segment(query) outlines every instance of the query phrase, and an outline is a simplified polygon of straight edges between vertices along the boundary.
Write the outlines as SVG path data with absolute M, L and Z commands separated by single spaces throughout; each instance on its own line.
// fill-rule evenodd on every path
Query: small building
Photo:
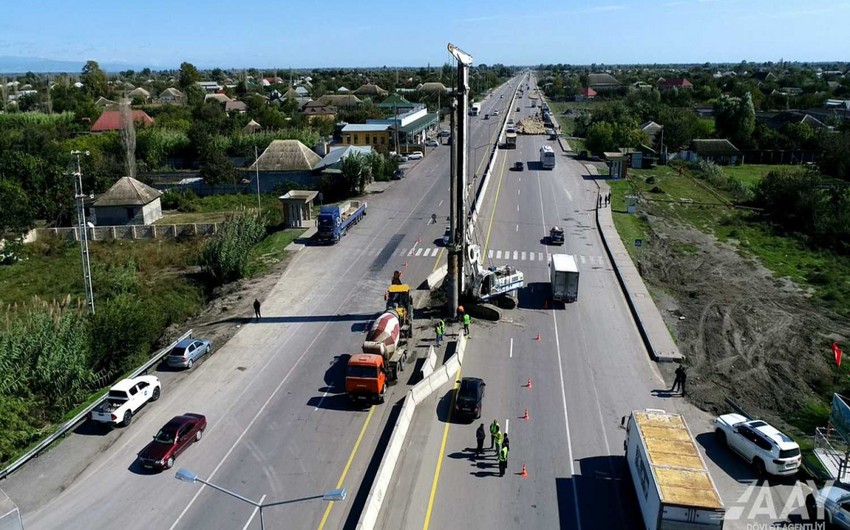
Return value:
M 362 96 L 376 98 L 384 97 L 388 95 L 388 91 L 375 84 L 367 83 L 356 89 L 352 93 L 357 96 Z
M 225 94 L 219 93 L 213 93 L 211 94 L 206 94 L 204 99 L 204 103 L 211 101 L 216 102 L 222 105 L 224 105 L 228 102 L 234 101 Z
M 390 95 L 380 103 L 376 104 L 376 107 L 389 111 L 394 115 L 407 113 L 417 108 L 417 104 L 411 102 L 400 95 L 395 93 Z
M 689 149 L 685 151 L 682 158 L 692 161 L 701 160 L 708 160 L 721 165 L 739 165 L 743 163 L 743 153 L 727 139 L 694 139 L 691 143 Z
M 246 126 L 242 128 L 242 134 L 255 134 L 261 132 L 262 127 L 259 123 L 252 119 Z
M 610 176 L 615 179 L 622 179 L 627 177 L 627 170 L 629 163 L 627 154 L 620 151 L 614 152 L 604 152 L 603 157 L 608 166 Z
M 579 94 L 575 96 L 575 101 L 580 102 L 586 100 L 590 100 L 594 99 L 597 95 L 597 93 L 594 89 L 589 87 L 584 87 L 586 88 L 582 88 Z
M 105 97 L 101 96 L 96 100 L 95 105 L 98 107 L 117 107 L 118 103 Z
M 644 123 L 639 126 L 640 129 L 646 136 L 648 144 L 651 146 L 657 145 L 659 139 L 659 135 L 663 128 L 663 126 L 653 121 L 649 121 Z
M 329 106 L 333 106 L 339 108 L 352 108 L 360 106 L 363 102 L 363 101 L 353 94 L 325 94 L 314 101 L 320 102 L 324 105 Z
M 309 95 L 309 91 L 306 87 L 302 86 L 296 86 L 294 90 L 300 98 L 301 97 L 308 97 Z
M 215 93 L 221 90 L 222 88 L 217 82 L 213 81 L 200 81 L 195 83 L 202 88 L 206 93 L 211 94 Z
M 224 111 L 229 114 L 234 113 L 238 113 L 243 114 L 247 112 L 248 108 L 247 104 L 241 101 L 233 100 L 225 102 Z
M 620 86 L 620 82 L 610 74 L 606 73 L 592 73 L 588 75 L 588 86 L 598 92 L 602 91 L 615 89 Z
M 312 214 L 313 204 L 318 194 L 318 191 L 300 190 L 292 190 L 284 195 L 279 197 L 283 207 L 284 221 L 285 228 L 293 228 L 302 227 L 305 221 L 312 221 Z
M 370 146 L 382 153 L 389 152 L 391 124 L 385 123 L 367 123 L 365 124 L 349 124 L 343 127 L 341 132 L 343 145 L 351 145 Z
M 373 152 L 372 146 L 360 146 L 348 145 L 350 146 L 338 147 L 332 149 L 323 157 L 321 161 L 314 169 L 318 171 L 321 171 L 329 169 L 341 169 L 342 161 L 350 155 L 356 153 L 366 156 Z
M 181 105 L 186 102 L 186 98 L 184 94 L 178 89 L 173 87 L 169 87 L 164 90 L 159 94 L 158 99 L 159 102 L 165 104 L 170 104 Z
M 142 101 L 146 103 L 150 98 L 150 93 L 145 89 L 140 87 L 131 90 L 127 93 L 127 97 L 131 99 L 137 99 Z
M 660 90 L 667 90 L 675 88 L 680 89 L 693 89 L 693 84 L 688 80 L 684 78 L 674 78 L 668 79 L 660 80 L 658 84 Z
M 447 87 L 443 83 L 437 82 L 427 82 L 420 85 L 417 90 L 424 93 L 443 94 L 447 94 L 449 91 Z
M 111 131 L 118 131 L 123 129 L 123 121 L 120 110 L 107 108 L 93 124 L 91 130 L 92 133 Z M 154 120 L 142 110 L 132 110 L 132 118 L 134 123 L 138 126 L 145 126 L 154 124 Z
M 99 226 L 132 225 L 149 225 L 162 217 L 162 211 L 160 198 L 161 192 L 131 177 L 123 177 L 94 201 L 93 207 L 95 223 Z

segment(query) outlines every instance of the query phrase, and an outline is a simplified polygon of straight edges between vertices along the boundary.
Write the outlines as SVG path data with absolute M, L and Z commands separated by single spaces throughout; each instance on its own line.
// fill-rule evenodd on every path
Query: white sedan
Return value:
M 424 154 L 420 151 L 415 151 L 408 154 L 407 157 L 410 160 L 418 160 L 423 158 Z

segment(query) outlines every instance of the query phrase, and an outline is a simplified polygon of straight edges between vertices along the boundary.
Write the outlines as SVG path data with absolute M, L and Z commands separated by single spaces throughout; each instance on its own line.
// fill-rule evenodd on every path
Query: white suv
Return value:
M 761 420 L 752 420 L 740 414 L 727 414 L 717 417 L 714 423 L 716 435 L 720 443 L 727 446 L 747 461 L 752 464 L 759 475 L 769 474 L 779 476 L 792 475 L 796 474 L 801 464 L 801 453 L 798 444 L 775 428 Z

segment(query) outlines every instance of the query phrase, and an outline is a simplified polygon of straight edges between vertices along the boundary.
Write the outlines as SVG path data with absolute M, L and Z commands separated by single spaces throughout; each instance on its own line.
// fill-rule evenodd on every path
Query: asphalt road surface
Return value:
M 128 428 L 113 431 L 96 429 L 87 423 L 57 446 L 4 481 L 3 488 L 21 509 L 27 529 L 81 528 L 259 528 L 258 514 L 252 506 L 200 485 L 182 483 L 173 478 L 177 467 L 193 470 L 198 476 L 253 500 L 267 503 L 313 496 L 335 487 L 347 487 L 348 500 L 327 505 L 318 499 L 264 509 L 266 528 L 339 528 L 357 519 L 348 512 L 362 502 L 369 485 L 361 486 L 379 442 L 385 443 L 387 422 L 397 410 L 395 404 L 407 390 L 407 374 L 389 394 L 386 404 L 355 411 L 346 405 L 341 379 L 346 355 L 358 350 L 369 321 L 383 309 L 383 294 L 395 269 L 404 271 L 404 279 L 417 286 L 444 256 L 440 243 L 449 209 L 449 147 L 440 145 L 409 167 L 406 178 L 389 186 L 382 194 L 368 196 L 368 216 L 334 247 L 308 247 L 299 252 L 263 303 L 263 319 L 245 323 L 229 343 L 216 345 L 216 353 L 189 372 L 158 374 L 163 381 L 162 399 L 144 408 Z M 168 419 L 186 411 L 206 414 L 209 424 L 202 440 L 179 457 L 174 469 L 158 474 L 143 472 L 135 462 L 136 454 Z M 498 133 L 497 120 L 472 119 L 470 149 L 476 171 L 483 171 L 487 140 Z M 506 105 L 510 87 L 502 86 L 482 105 L 485 113 Z M 416 348 L 418 357 L 427 352 L 430 335 Z M 438 224 L 430 223 L 431 213 L 438 213 Z
M 485 258 L 493 265 L 512 264 L 525 273 L 526 286 L 519 295 L 519 308 L 505 313 L 505 319 L 498 323 L 474 321 L 460 376 L 482 377 L 487 383 L 481 420 L 463 421 L 450 414 L 454 393 L 450 384 L 418 408 L 378 524 L 383 528 L 574 528 L 579 529 L 642 528 L 635 496 L 623 456 L 624 431 L 620 427 L 621 418 L 635 409 L 659 408 L 685 415 L 731 516 L 725 528 L 747 528 L 747 523 L 776 521 L 767 508 L 754 515 L 753 502 L 759 494 L 747 488 L 755 478 L 743 463 L 715 444 L 710 425 L 711 417 L 667 393 L 658 366 L 649 359 L 624 299 L 594 222 L 597 187 L 583 165 L 562 154 L 558 144 L 541 136 L 520 136 L 516 151 L 502 151 L 476 231 Z M 553 308 L 548 300 L 548 257 L 553 253 L 575 254 L 581 274 L 578 302 Z M 482 422 L 486 431 L 495 418 L 511 437 L 507 475 L 499 477 L 496 456 L 492 449 L 479 459 L 474 458 L 475 430 Z M 790 482 L 772 482 L 765 495 L 778 513 L 796 490 Z M 552 145 L 558 161 L 554 170 L 542 170 L 538 163 L 540 146 Z M 565 228 L 566 242 L 562 247 L 547 246 L 545 237 L 553 224 Z M 525 97 L 511 113 L 522 118 L 534 111 Z M 526 171 L 509 170 L 518 159 L 526 162 Z M 803 498 L 791 499 L 792 507 L 801 507 Z M 524 464 L 528 477 L 520 476 Z

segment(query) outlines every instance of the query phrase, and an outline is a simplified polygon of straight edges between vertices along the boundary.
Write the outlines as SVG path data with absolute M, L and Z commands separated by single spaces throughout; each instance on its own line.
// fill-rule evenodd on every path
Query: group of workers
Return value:
M 491 442 L 490 449 L 495 449 L 499 468 L 499 476 L 503 477 L 507 468 L 508 456 L 510 448 L 510 441 L 507 432 L 503 432 L 498 421 L 494 419 L 490 427 Z M 481 423 L 476 432 L 477 445 L 475 455 L 476 460 L 483 452 L 483 445 L 486 437 L 484 423 Z

